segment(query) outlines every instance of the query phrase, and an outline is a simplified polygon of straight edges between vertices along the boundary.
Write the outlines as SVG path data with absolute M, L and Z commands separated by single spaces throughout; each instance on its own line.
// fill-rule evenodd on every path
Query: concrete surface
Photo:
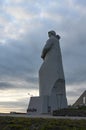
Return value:
M 56 119 L 69 119 L 76 120 L 74 119 L 79 120 L 83 119 L 86 120 L 86 117 L 72 117 L 64 116 L 66 117 L 62 116 L 58 116 L 46 115 L 35 115 L 21 114 L 14 114 L 4 113 L 0 113 L 0 116 L 5 116 L 16 117 L 20 117 L 33 118 L 42 118 L 47 119 L 45 118 Z

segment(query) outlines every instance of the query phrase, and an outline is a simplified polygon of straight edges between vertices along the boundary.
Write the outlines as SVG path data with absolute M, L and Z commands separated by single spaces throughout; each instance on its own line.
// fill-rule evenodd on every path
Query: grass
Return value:
M 69 107 L 71 108 L 66 108 L 58 110 L 53 111 L 53 116 L 75 116 L 86 117 L 86 106 L 82 106 L 77 108 Z
M 78 120 L 62 119 L 50 119 L 34 118 L 26 118 L 20 117 L 22 118 L 18 117 L 0 117 L 0 130 L 86 130 L 86 120 Z

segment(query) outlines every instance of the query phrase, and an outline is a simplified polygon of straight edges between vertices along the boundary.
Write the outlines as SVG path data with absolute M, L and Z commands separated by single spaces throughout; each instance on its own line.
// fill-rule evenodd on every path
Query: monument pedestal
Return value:
M 40 114 L 42 111 L 42 102 L 40 97 L 31 97 L 30 100 L 29 105 L 27 111 L 28 114 Z
M 41 96 L 43 97 L 38 96 L 40 97 L 31 97 L 30 100 L 29 105 L 27 111 L 28 114 L 39 114 L 48 113 L 47 109 L 48 99 L 47 101 L 47 96 Z
M 54 110 L 62 109 L 63 108 L 67 108 L 67 99 L 65 98 L 66 97 L 61 94 L 59 94 L 57 95 L 51 96 L 53 95 L 49 96 L 45 96 L 31 97 L 30 100 L 29 105 L 27 111 L 27 113 L 32 115 L 35 114 L 33 115 L 38 114 L 52 114 Z

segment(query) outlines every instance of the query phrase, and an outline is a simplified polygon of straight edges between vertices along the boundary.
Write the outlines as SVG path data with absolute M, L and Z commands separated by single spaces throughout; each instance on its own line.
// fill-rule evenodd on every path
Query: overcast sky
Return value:
M 62 55 L 64 71 L 65 72 L 66 86 L 68 103 L 73 104 L 76 100 L 86 89 L 86 0 L 42 0 L 44 1 L 38 0 L 0 0 L 0 112 L 4 112 L 17 111 L 25 112 L 28 106 L 30 96 L 35 96 L 39 94 L 38 72 L 41 65 L 43 61 L 40 57 L 42 49 L 48 38 L 47 32 L 51 30 L 55 30 L 61 37 L 60 43 Z

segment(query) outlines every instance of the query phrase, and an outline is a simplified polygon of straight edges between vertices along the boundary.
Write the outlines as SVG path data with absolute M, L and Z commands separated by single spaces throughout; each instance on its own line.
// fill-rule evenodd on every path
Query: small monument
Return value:
M 66 97 L 65 82 L 64 72 L 63 70 L 62 59 L 60 46 L 59 39 L 60 41 L 60 36 L 58 35 L 56 35 L 55 31 L 52 31 L 48 32 L 49 39 L 47 41 L 43 49 L 41 57 L 43 59 L 43 63 L 39 71 L 39 94 L 41 94 L 37 97 L 31 97 L 29 105 L 27 111 L 28 114 L 40 114 L 47 113 L 45 114 L 51 113 L 55 110 L 65 108 L 67 108 L 67 101 Z

